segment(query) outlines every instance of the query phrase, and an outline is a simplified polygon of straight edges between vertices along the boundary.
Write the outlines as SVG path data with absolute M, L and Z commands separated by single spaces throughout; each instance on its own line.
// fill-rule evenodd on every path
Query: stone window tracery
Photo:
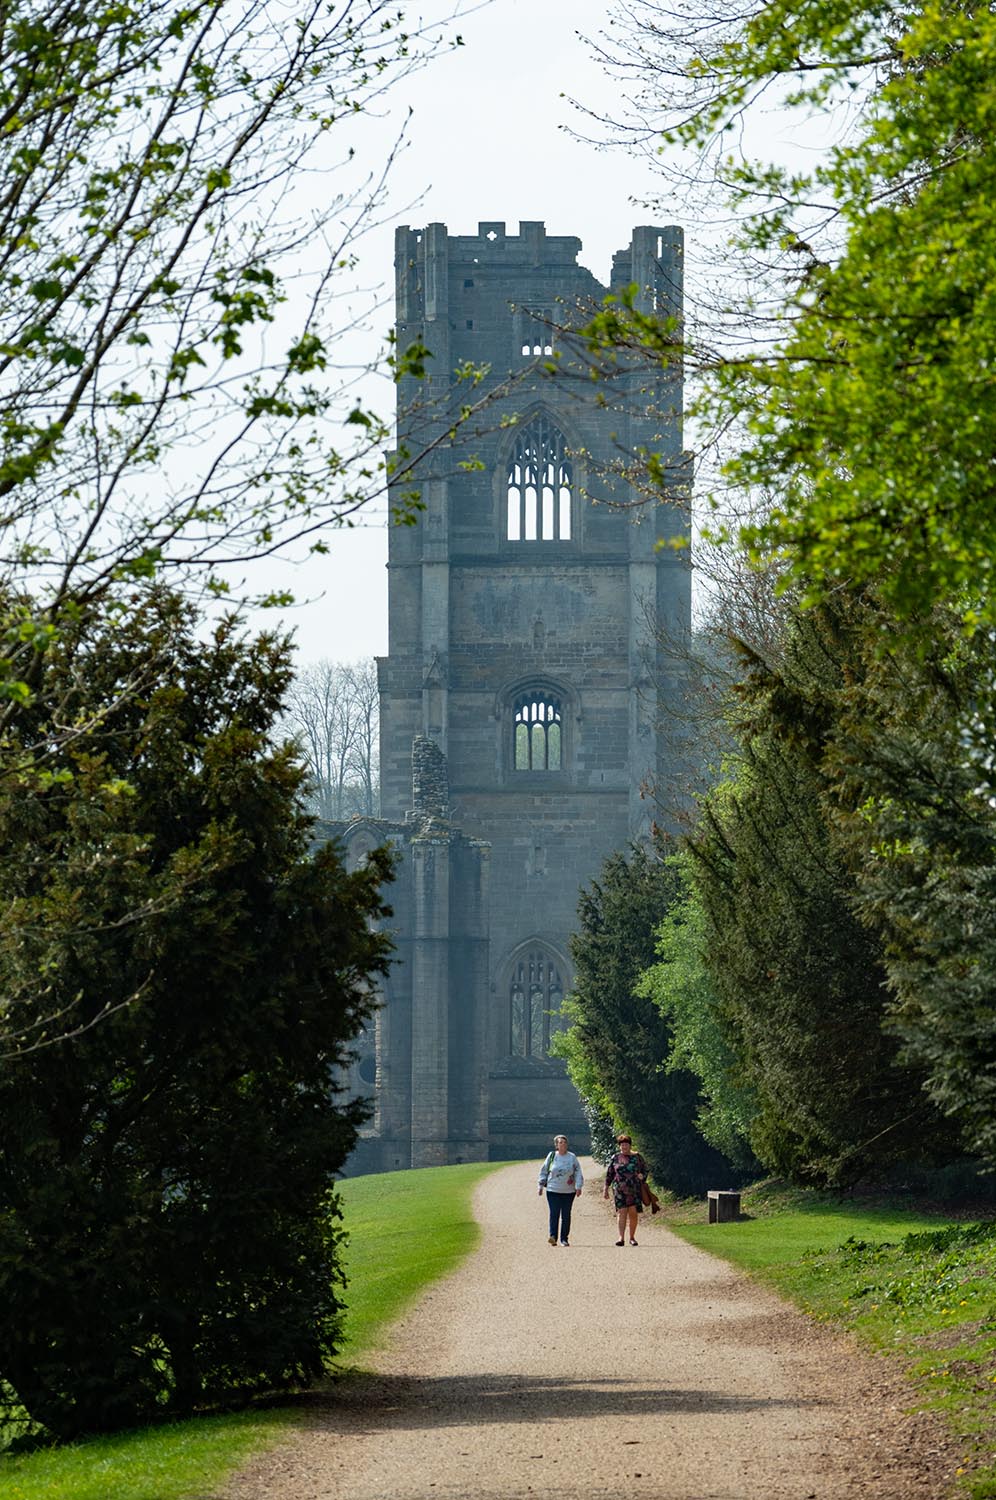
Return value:
M 571 540 L 573 483 L 572 465 L 563 434 L 547 416 L 539 413 L 518 436 L 510 457 L 507 479 L 507 539 L 514 542 Z
M 561 771 L 563 763 L 562 713 L 560 699 L 537 688 L 518 695 L 514 705 L 514 770 L 519 771 Z
M 559 1009 L 563 995 L 563 988 L 559 969 L 552 955 L 538 946 L 522 954 L 513 965 L 509 986 L 510 1053 L 514 1056 L 528 1056 L 542 1058 L 549 1056 L 551 1036 L 560 1028 Z

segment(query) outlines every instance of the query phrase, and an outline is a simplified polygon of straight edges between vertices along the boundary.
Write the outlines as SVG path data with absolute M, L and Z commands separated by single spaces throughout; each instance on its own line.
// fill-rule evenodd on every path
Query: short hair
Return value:
M 556 1134 L 553 1139 L 555 1144 L 559 1141 L 563 1140 L 566 1143 L 568 1140 L 568 1136 L 561 1134 Z

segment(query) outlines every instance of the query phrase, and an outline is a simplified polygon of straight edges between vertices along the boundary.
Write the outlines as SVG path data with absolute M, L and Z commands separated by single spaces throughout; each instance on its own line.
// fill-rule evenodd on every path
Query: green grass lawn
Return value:
M 500 1164 L 469 1164 L 356 1178 L 341 1184 L 345 1223 L 351 1237 L 344 1257 L 348 1273 L 346 1337 L 340 1363 L 354 1365 L 381 1343 L 389 1325 L 427 1285 L 449 1272 L 477 1244 L 479 1232 L 471 1213 L 471 1197 L 478 1180 Z M 179 1500 L 208 1493 L 253 1454 L 280 1441 L 301 1418 L 292 1405 L 186 1421 L 18 1456 L 0 1457 L 0 1497 L 4 1500 Z
M 741 1204 L 749 1220 L 723 1225 L 703 1223 L 704 1206 L 672 1205 L 667 1210 L 669 1225 L 686 1240 L 735 1263 L 794 1300 L 812 1316 L 849 1328 L 867 1343 L 902 1359 L 923 1405 L 940 1411 L 966 1443 L 960 1482 L 972 1500 L 993 1500 L 996 1495 L 996 1224 L 907 1209 L 894 1203 L 832 1199 L 818 1194 L 782 1193 L 746 1190 Z
M 390 1324 L 426 1285 L 446 1275 L 479 1241 L 479 1229 L 471 1214 L 472 1189 L 482 1176 L 503 1163 L 425 1169 L 357 1178 L 340 1184 L 345 1218 L 351 1238 L 344 1258 L 348 1277 L 347 1339 L 341 1357 L 353 1362 L 364 1352 L 378 1347 Z

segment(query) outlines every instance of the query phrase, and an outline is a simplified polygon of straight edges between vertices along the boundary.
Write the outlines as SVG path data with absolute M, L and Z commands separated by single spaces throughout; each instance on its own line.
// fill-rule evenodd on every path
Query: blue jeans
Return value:
M 562 1243 L 568 1241 L 570 1230 L 572 1209 L 575 1197 L 574 1192 L 560 1193 L 547 1190 L 547 1197 L 549 1208 L 549 1235 L 555 1239 L 559 1238 Z

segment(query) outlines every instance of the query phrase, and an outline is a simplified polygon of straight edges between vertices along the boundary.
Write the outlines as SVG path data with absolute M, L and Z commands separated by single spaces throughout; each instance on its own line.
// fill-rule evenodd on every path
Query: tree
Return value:
M 936 610 L 917 633 L 924 645 L 912 652 L 890 627 L 889 614 L 869 600 L 872 625 L 865 639 L 860 669 L 850 673 L 836 712 L 837 724 L 827 749 L 826 769 L 834 784 L 833 817 L 839 841 L 856 874 L 857 912 L 882 941 L 891 997 L 887 1025 L 902 1043 L 905 1057 L 924 1074 L 930 1098 L 961 1132 L 967 1148 L 990 1165 L 996 1164 L 996 1047 L 992 1022 L 996 1007 L 996 953 L 991 915 L 996 887 L 996 770 L 992 758 L 994 683 L 989 633 L 965 634 L 956 610 Z
M 653 962 L 655 928 L 676 894 L 676 872 L 660 851 L 634 845 L 626 854 L 616 853 L 606 861 L 599 880 L 581 892 L 578 928 L 571 945 L 576 971 L 573 990 L 561 1009 L 571 1024 L 560 1047 L 581 1095 L 612 1115 L 616 1125 L 631 1128 L 658 1184 L 680 1193 L 702 1192 L 715 1174 L 729 1175 L 729 1165 L 700 1137 L 694 1122 L 700 1101 L 697 1081 L 686 1071 L 665 1071 L 671 1044 L 670 1028 L 652 1002 L 637 992 L 638 975 Z
M 355 752 L 352 763 L 353 779 L 358 792 L 352 811 L 370 816 L 379 814 L 379 686 L 376 660 L 355 662 L 350 669 L 353 694 L 354 713 L 357 723 Z
M 759 474 L 782 488 L 782 506 L 758 541 L 789 550 L 797 575 L 809 575 L 812 590 L 823 592 L 845 580 L 874 581 L 885 598 L 906 616 L 958 596 L 967 619 L 991 618 L 995 607 L 990 578 L 994 531 L 989 478 L 996 435 L 996 407 L 983 372 L 993 356 L 992 304 L 996 251 L 989 209 L 996 180 L 991 111 L 985 84 L 996 33 L 996 18 L 984 4 L 894 7 L 900 63 L 879 91 L 873 118 L 852 147 L 839 153 L 826 170 L 830 186 L 842 194 L 847 233 L 845 253 L 818 278 L 818 289 L 773 359 L 748 382 L 753 440 L 736 465 L 738 477 L 749 484 Z
M 288 695 L 288 722 L 302 750 L 310 775 L 309 803 L 316 816 L 333 822 L 358 814 L 376 816 L 379 806 L 378 732 L 379 700 L 376 664 L 373 660 L 344 664 L 325 659 L 303 668 L 296 676 Z
M 777 503 L 746 535 L 757 555 L 777 562 L 804 603 L 823 607 L 817 634 L 845 674 L 833 687 L 772 688 L 785 713 L 750 700 L 764 755 L 773 755 L 769 732 L 783 748 L 750 779 L 750 757 L 718 815 L 725 833 L 736 811 L 738 840 L 765 796 L 763 774 L 785 774 L 786 797 L 817 798 L 847 904 L 876 946 L 888 988 L 881 1018 L 937 1105 L 965 1130 L 970 1148 L 993 1160 L 993 971 L 988 939 L 992 886 L 992 654 L 994 521 L 989 484 L 996 436 L 992 395 L 994 240 L 990 212 L 996 168 L 988 78 L 996 28 L 992 7 L 966 0 L 939 7 L 917 0 L 755 3 L 734 13 L 702 0 L 681 6 L 638 0 L 616 11 L 624 46 L 611 59 L 628 74 L 646 137 L 667 142 L 667 170 L 682 172 L 689 147 L 739 220 L 732 255 L 743 274 L 720 307 L 720 334 L 704 338 L 702 312 L 682 348 L 701 380 L 696 416 L 703 432 L 728 436 L 733 457 L 699 489 L 721 504 L 729 487 L 770 490 Z M 847 124 L 807 166 L 751 160 L 750 114 L 760 99 L 830 122 L 836 110 Z M 622 302 L 593 327 L 595 341 L 666 358 L 675 333 Z M 804 738 L 789 723 L 790 708 L 811 724 L 818 703 L 823 735 L 801 749 L 809 773 L 794 781 L 779 759 Z M 840 602 L 860 600 L 866 623 L 840 630 Z
M 387 428 L 329 378 L 336 343 L 333 286 L 353 265 L 354 241 L 379 204 L 386 164 L 379 163 L 365 182 L 328 186 L 330 163 L 352 158 L 355 121 L 400 77 L 442 45 L 440 34 L 404 26 L 404 14 L 380 0 L 336 7 L 309 0 L 291 14 L 271 0 L 98 0 L 88 5 L 10 0 L 0 27 L 0 587 L 15 613 L 0 620 L 0 706 L 20 703 L 37 685 L 53 630 L 123 577 L 199 568 L 204 586 L 225 592 L 223 569 L 298 538 L 322 550 L 322 529 L 345 520 L 393 474 L 401 512 L 418 503 L 401 481 L 406 455 L 381 458 Z M 397 351 L 395 373 L 417 371 L 426 351 Z M 305 195 L 301 185 L 320 170 L 322 193 Z
M 845 1182 L 899 1158 L 951 1153 L 954 1139 L 925 1095 L 923 1070 L 902 1065 L 896 1040 L 885 1029 L 888 1013 L 887 974 L 881 934 L 859 922 L 857 880 L 835 834 L 831 812 L 835 785 L 823 762 L 836 726 L 834 708 L 847 680 L 857 669 L 854 653 L 860 629 L 839 599 L 833 607 L 798 615 L 778 669 L 749 658 L 738 717 L 739 756 L 729 779 L 707 797 L 700 825 L 689 845 L 705 918 L 704 959 L 739 1063 L 738 1074 L 757 1100 L 749 1142 L 766 1166 L 802 1180 Z
M 751 271 L 726 304 L 720 338 L 687 335 L 685 353 L 702 375 L 695 417 L 705 435 L 732 434 L 732 452 L 715 486 L 721 500 L 727 486 L 772 488 L 779 504 L 751 538 L 759 553 L 778 556 L 808 598 L 822 598 L 843 582 L 874 582 L 899 617 L 924 621 L 934 606 L 956 602 L 968 624 L 992 619 L 996 606 L 991 576 L 996 534 L 989 480 L 996 437 L 996 407 L 987 373 L 993 362 L 996 247 L 990 209 L 996 183 L 990 75 L 996 28 L 992 7 L 974 0 L 936 6 L 923 0 L 773 0 L 731 13 L 703 0 L 682 7 L 638 0 L 616 13 L 625 44 L 615 63 L 629 72 L 646 136 L 661 130 L 668 149 L 710 159 Z M 760 99 L 831 121 L 836 110 L 848 123 L 809 166 L 750 159 L 750 113 Z M 610 341 L 660 354 L 667 342 L 653 321 L 620 315 Z
M 314 851 L 300 797 L 305 774 L 293 749 L 276 741 L 291 670 L 289 644 L 270 635 L 247 641 L 230 619 L 205 636 L 192 608 L 156 586 L 121 597 L 119 610 L 82 615 L 49 650 L 44 688 L 19 720 L 26 734 L 45 736 L 50 704 L 102 730 L 59 740 L 45 785 L 35 775 L 1 785 L 0 987 L 8 1044 L 0 1061 L 0 1374 L 34 1421 L 62 1438 L 191 1411 L 201 1404 L 309 1382 L 321 1373 L 338 1343 L 341 1283 L 334 1179 L 354 1141 L 365 1106 L 343 1101 L 336 1079 L 371 1008 L 368 979 L 385 971 L 389 943 L 372 925 L 386 912 L 378 889 L 391 872 L 383 851 L 349 875 L 332 846 Z
M 719 1001 L 706 964 L 708 933 L 702 902 L 692 883 L 692 870 L 686 855 L 677 860 L 683 887 L 665 915 L 657 931 L 657 962 L 641 974 L 636 993 L 656 1004 L 671 1032 L 671 1045 L 667 1063 L 668 1071 L 685 1070 L 698 1078 L 703 1099 L 695 1123 L 705 1140 L 737 1167 L 746 1170 L 758 1165 L 748 1143 L 758 1110 L 753 1088 L 743 1080 L 730 1027 L 724 1021 Z

